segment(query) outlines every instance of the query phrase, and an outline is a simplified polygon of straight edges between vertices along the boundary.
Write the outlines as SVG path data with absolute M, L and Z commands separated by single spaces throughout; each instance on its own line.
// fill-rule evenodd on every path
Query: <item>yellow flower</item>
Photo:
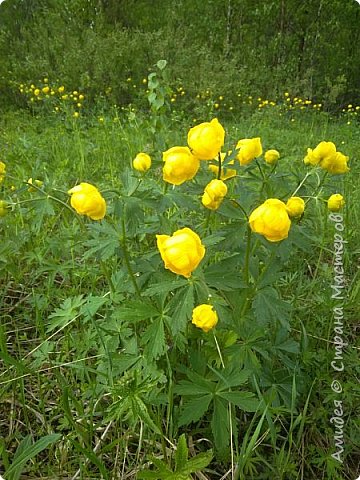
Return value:
M 214 179 L 205 187 L 204 193 L 202 197 L 202 203 L 205 207 L 209 209 L 214 210 L 218 209 L 223 200 L 227 193 L 227 186 L 222 180 Z
M 330 157 L 325 158 L 320 164 L 321 168 L 322 168 L 332 174 L 341 174 L 346 173 L 350 170 L 347 164 L 349 157 L 344 155 L 340 152 L 336 152 L 336 154 Z
M 172 272 L 183 276 L 189 278 L 191 274 L 197 267 L 205 254 L 205 248 L 202 244 L 198 235 L 189 228 L 188 227 L 175 231 L 172 236 L 166 235 L 156 235 L 158 248 L 161 256 L 165 264 L 165 268 L 171 270 Z
M 271 165 L 272 164 L 276 163 L 280 157 L 280 154 L 277 150 L 273 149 L 269 149 L 271 150 L 267 150 L 264 155 L 265 162 Z
M 49 86 L 46 86 L 42 88 L 42 92 L 45 94 L 47 94 L 50 90 Z
M 305 207 L 305 203 L 303 199 L 299 197 L 293 197 L 289 198 L 286 204 L 286 208 L 287 212 L 290 217 L 298 217 L 304 213 Z
M 104 218 L 106 211 L 106 203 L 104 199 L 96 187 L 90 184 L 86 183 L 81 183 L 68 191 L 71 196 L 71 206 L 75 209 L 78 214 L 82 215 L 86 215 L 93 220 L 100 220 Z
M 163 169 L 163 180 L 174 185 L 179 185 L 188 180 L 192 179 L 196 174 L 200 166 L 200 160 L 192 154 L 188 147 L 183 147 L 177 146 L 169 149 L 163 153 L 163 160 L 165 163 Z
M 330 196 L 327 202 L 328 209 L 333 212 L 337 212 L 338 211 L 344 206 L 345 202 L 345 201 L 342 195 L 340 194 L 334 194 Z
M 281 201 L 277 199 L 268 199 L 261 205 L 252 212 L 249 218 L 249 223 L 251 230 L 264 236 L 268 241 L 275 242 L 280 241 L 288 237 L 288 234 L 291 224 L 286 208 L 286 205 Z
M 256 158 L 260 156 L 263 152 L 260 137 L 249 139 L 243 139 L 238 142 L 235 149 L 239 149 L 239 151 L 236 158 L 238 159 L 241 165 L 247 165 Z
M 151 159 L 149 155 L 145 153 L 138 153 L 133 161 L 133 168 L 136 170 L 141 172 L 145 172 L 150 168 L 151 164 Z
M 34 91 L 34 95 L 37 96 L 39 96 L 40 92 L 40 89 L 35 89 Z
M 84 98 L 85 98 L 83 94 L 80 94 L 78 98 L 79 98 L 80 101 L 84 100 Z
M 63 93 L 65 89 L 65 87 L 64 86 L 60 86 L 58 89 L 59 94 L 60 93 Z
M 4 217 L 7 213 L 7 207 L 8 205 L 6 201 L 2 200 L 0 200 L 0 217 Z
M 4 180 L 6 172 L 6 164 L 1 161 L 0 162 L 0 183 Z
M 37 179 L 33 180 L 32 178 L 29 178 L 27 182 L 30 186 L 28 189 L 29 192 L 35 192 L 36 190 L 37 189 L 30 185 L 34 185 L 40 188 L 42 187 L 43 183 L 42 181 Z
M 218 316 L 216 312 L 211 305 L 201 304 L 193 309 L 192 316 L 192 323 L 197 327 L 202 329 L 206 333 L 216 326 L 218 322 Z
M 78 114 L 80 113 L 76 111 L 73 113 L 73 117 L 76 118 L 78 118 L 80 114 Z
M 224 144 L 225 133 L 224 129 L 216 118 L 209 122 L 205 122 L 191 128 L 188 133 L 187 141 L 192 153 L 201 160 L 212 160 L 220 152 L 221 148 Z
M 349 167 L 347 165 L 349 158 L 340 152 L 336 151 L 336 145 L 332 142 L 326 142 L 324 141 L 319 143 L 317 147 L 313 150 L 309 148 L 307 150 L 307 154 L 304 159 L 304 164 L 310 164 L 314 166 L 318 165 L 318 166 L 332 174 L 340 174 L 345 173 L 349 171 Z

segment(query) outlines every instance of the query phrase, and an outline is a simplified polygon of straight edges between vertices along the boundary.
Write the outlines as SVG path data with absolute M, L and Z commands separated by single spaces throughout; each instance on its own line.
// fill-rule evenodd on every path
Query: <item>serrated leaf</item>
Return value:
M 143 293 L 144 296 L 152 296 L 158 294 L 162 294 L 174 291 L 179 288 L 182 287 L 188 283 L 187 280 L 183 279 L 177 279 L 179 280 L 169 281 L 159 282 L 159 283 L 152 285 L 146 289 Z
M 177 293 L 180 293 L 176 297 L 177 306 L 174 312 L 171 316 L 170 327 L 172 334 L 175 335 L 180 332 L 184 332 L 186 328 L 187 324 L 191 317 L 194 306 L 194 288 L 191 283 L 187 288 Z
M 254 309 L 255 315 L 260 324 L 263 325 L 272 322 L 274 323 L 279 321 L 283 327 L 289 330 L 289 313 L 291 309 L 291 305 L 280 299 L 276 290 L 270 287 L 265 287 L 257 292 L 252 304 Z
M 186 441 L 185 434 L 182 434 L 179 438 L 176 450 L 175 457 L 175 471 L 178 472 L 183 471 L 183 469 L 187 462 L 188 456 L 188 449 Z
M 118 307 L 114 312 L 113 317 L 119 320 L 124 320 L 130 322 L 134 322 L 147 319 L 153 317 L 158 316 L 159 312 L 150 302 L 143 300 L 145 301 L 138 301 L 128 302 L 123 306 Z
M 151 418 L 146 406 L 144 402 L 137 396 L 133 396 L 131 400 L 132 400 L 132 402 L 133 412 L 137 414 L 148 427 L 156 433 L 160 435 L 161 435 L 161 432 L 157 426 Z
M 206 395 L 200 396 L 196 398 L 191 400 L 184 404 L 180 417 L 178 421 L 179 426 L 186 425 L 190 424 L 191 422 L 195 422 L 199 420 L 207 411 L 212 400 L 212 394 L 208 394 Z
M 91 293 L 87 298 L 85 304 L 81 306 L 80 312 L 89 317 L 93 317 L 101 306 L 108 302 L 108 298 L 107 297 L 93 296 Z
M 78 295 L 80 296 L 70 297 L 64 300 L 60 307 L 55 310 L 49 317 L 51 319 L 46 332 L 50 332 L 55 329 L 64 327 L 78 316 L 79 316 L 79 311 L 81 306 L 85 303 L 86 299 L 83 295 Z
M 229 425 L 228 410 L 226 401 L 218 397 L 215 397 L 214 402 L 214 411 L 212 416 L 211 425 L 215 446 L 217 450 L 222 451 L 226 450 L 229 444 L 230 440 L 229 429 Z
M 231 391 L 229 392 L 219 392 L 218 395 L 219 396 L 230 402 L 245 411 L 252 412 L 256 411 L 259 405 L 259 402 L 252 392 L 241 392 Z
M 211 449 L 209 451 L 201 453 L 189 459 L 184 467 L 182 471 L 185 474 L 189 475 L 198 471 L 199 471 L 208 466 L 211 461 L 213 457 L 213 453 Z
M 142 337 L 144 344 L 146 344 L 145 357 L 151 360 L 156 359 L 165 353 L 166 348 L 164 327 L 163 318 L 159 317 L 154 320 L 152 324 L 147 328 Z

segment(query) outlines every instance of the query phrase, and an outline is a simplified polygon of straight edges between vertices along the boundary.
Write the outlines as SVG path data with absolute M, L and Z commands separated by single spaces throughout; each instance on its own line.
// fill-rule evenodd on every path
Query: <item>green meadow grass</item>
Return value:
M 33 116 L 23 111 L 6 112 L 0 119 L 0 159 L 7 164 L 7 177 L 1 187 L 1 198 L 10 203 L 9 213 L 0 219 L 1 238 L 0 249 L 1 276 L 0 327 L 0 474 L 11 471 L 5 478 L 66 478 L 96 479 L 137 478 L 139 471 L 149 467 L 152 456 L 172 468 L 176 462 L 186 463 L 185 458 L 174 458 L 177 443 L 187 450 L 178 438 L 184 432 L 191 458 L 214 447 L 207 435 L 207 422 L 194 422 L 179 430 L 174 425 L 178 407 L 166 403 L 174 386 L 164 380 L 161 394 L 152 400 L 150 421 L 145 415 L 138 420 L 130 408 L 117 416 L 110 415 L 112 397 L 104 387 L 106 381 L 119 397 L 127 394 L 116 383 L 132 365 L 113 365 L 100 361 L 116 349 L 116 336 L 108 326 L 114 321 L 101 308 L 101 297 L 121 305 L 128 292 L 123 292 L 119 258 L 111 254 L 111 241 L 100 261 L 96 251 L 96 237 L 88 237 L 99 227 L 88 222 L 85 229 L 70 212 L 67 191 L 79 182 L 93 183 L 101 190 L 109 205 L 109 215 L 113 215 L 115 192 L 123 185 L 125 172 L 138 152 L 145 151 L 153 158 L 154 175 L 161 175 L 162 151 L 174 145 L 185 145 L 187 131 L 193 119 L 180 116 L 168 119 L 155 134 L 150 119 L 144 114 L 114 111 L 103 113 L 104 122 L 90 115 L 76 119 L 53 115 Z M 332 177 L 320 195 L 325 199 L 333 193 L 342 193 L 347 201 L 344 209 L 345 265 L 348 297 L 345 302 L 345 370 L 342 374 L 345 432 L 344 467 L 332 460 L 334 427 L 330 422 L 333 410 L 333 399 L 330 387 L 334 374 L 330 364 L 334 354 L 331 293 L 334 226 L 327 218 L 322 200 L 312 201 L 305 219 L 317 241 L 311 250 L 290 255 L 285 272 L 276 282 L 283 298 L 292 304 L 291 335 L 300 345 L 300 353 L 287 365 L 293 372 L 292 379 L 267 369 L 262 378 L 262 384 L 254 386 L 254 393 L 273 389 L 289 399 L 289 405 L 280 403 L 263 415 L 241 412 L 237 438 L 231 446 L 232 457 L 218 457 L 205 467 L 200 457 L 198 479 L 238 478 L 255 479 L 353 480 L 359 473 L 360 450 L 358 362 L 359 248 L 359 162 L 360 140 L 358 125 L 320 112 L 280 116 L 273 110 L 241 118 L 230 116 L 219 118 L 225 129 L 229 150 L 239 138 L 260 136 L 265 149 L 276 148 L 281 154 L 282 168 L 291 170 L 302 161 L 308 147 L 314 148 L 321 140 L 333 141 L 338 149 L 350 157 L 351 173 Z M 96 313 L 83 323 L 77 319 L 82 297 L 93 294 L 99 303 L 90 305 Z M 45 192 L 61 201 L 43 196 L 38 190 L 30 194 L 26 181 L 30 178 L 43 180 Z M 151 398 L 152 389 L 160 388 L 149 382 L 135 385 L 137 398 Z M 154 246 L 154 241 L 145 239 L 145 244 L 134 245 L 133 257 Z M 10 465 L 21 455 L 21 450 L 30 454 L 12 471 Z M 29 435 L 33 442 L 45 437 L 38 450 L 31 453 Z M 145 476 L 141 478 L 196 478 L 186 476 Z M 156 434 L 156 428 L 165 423 L 166 435 Z M 173 365 L 167 365 L 167 374 L 171 380 Z M 283 351 L 293 351 L 290 339 Z M 134 348 L 129 337 L 127 348 Z

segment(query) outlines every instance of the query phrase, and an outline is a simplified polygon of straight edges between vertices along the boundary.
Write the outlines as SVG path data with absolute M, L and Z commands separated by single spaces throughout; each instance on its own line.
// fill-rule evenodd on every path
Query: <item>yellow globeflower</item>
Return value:
M 0 161 L 0 183 L 4 180 L 6 172 L 6 164 L 4 162 Z
M 192 153 L 201 160 L 212 160 L 220 152 L 221 148 L 224 144 L 225 133 L 224 129 L 216 118 L 209 122 L 205 122 L 191 128 L 188 133 L 187 141 Z
M 59 94 L 60 93 L 63 93 L 65 89 L 65 87 L 64 86 L 60 86 L 58 89 Z
M 299 197 L 292 197 L 290 198 L 289 198 L 286 204 L 286 208 L 287 212 L 290 217 L 297 217 L 301 216 L 304 212 L 305 208 L 305 203 L 303 199 Z
M 138 171 L 143 172 L 145 172 L 150 168 L 151 164 L 151 159 L 149 155 L 141 152 L 142 153 L 138 153 L 133 161 L 133 168 Z
M 158 248 L 161 256 L 165 264 L 165 268 L 171 270 L 172 272 L 183 276 L 189 278 L 191 274 L 197 267 L 205 254 L 205 248 L 202 244 L 198 235 L 189 228 L 188 227 L 175 231 L 172 236 L 166 235 L 156 235 Z
M 163 159 L 164 163 L 163 172 L 163 180 L 174 185 L 179 185 L 193 178 L 196 174 L 200 166 L 200 160 L 192 154 L 188 147 L 175 146 L 164 152 L 163 153 Z
M 237 143 L 236 147 L 239 151 L 236 158 L 238 159 L 241 165 L 246 165 L 261 155 L 263 151 L 260 137 L 257 137 L 249 139 L 242 139 Z
M 8 210 L 7 211 L 7 206 L 8 206 L 7 202 L 3 200 L 0 200 L 0 217 L 4 217 L 6 215 Z
M 106 211 L 106 203 L 104 199 L 96 187 L 90 184 L 83 182 L 69 190 L 68 192 L 71 196 L 71 201 L 70 199 L 71 206 L 75 209 L 77 213 L 81 215 L 85 215 L 89 217 L 93 220 L 100 220 L 104 218 Z
M 78 114 L 80 113 L 76 111 L 73 113 L 73 117 L 76 118 L 78 118 L 80 114 Z
M 209 209 L 214 210 L 218 209 L 223 200 L 227 193 L 227 186 L 222 180 L 214 179 L 205 187 L 204 193 L 202 197 L 202 203 L 205 207 Z
M 201 304 L 193 309 L 192 316 L 192 323 L 197 327 L 202 329 L 206 333 L 216 326 L 218 322 L 218 316 L 216 312 L 211 305 Z
M 269 149 L 271 150 L 267 150 L 264 155 L 265 162 L 271 165 L 272 164 L 276 163 L 280 157 L 280 154 L 277 150 L 273 149 Z
M 40 94 L 40 88 L 39 90 L 38 88 L 34 90 L 34 94 L 35 96 L 39 96 Z
M 34 185 L 39 188 L 41 188 L 43 184 L 43 182 L 42 181 L 37 179 L 33 180 L 32 178 L 29 178 L 27 182 L 30 186 L 28 189 L 29 192 L 34 192 L 37 190 L 31 185 Z
M 344 155 L 340 152 L 336 152 L 336 154 L 330 157 L 325 158 L 320 164 L 321 168 L 322 168 L 332 174 L 341 174 L 346 173 L 350 170 L 347 164 L 349 157 Z
M 327 202 L 328 209 L 333 212 L 337 212 L 338 211 L 345 205 L 345 201 L 342 195 L 340 194 L 334 194 L 330 196 Z
M 83 94 L 80 94 L 78 98 L 79 98 L 80 101 L 84 100 L 84 98 L 85 98 Z
M 291 225 L 290 219 L 288 215 L 285 203 L 277 199 L 268 199 L 261 205 L 252 212 L 249 218 L 249 223 L 251 230 L 264 236 L 268 241 L 273 242 L 280 241 L 288 237 L 288 233 Z
M 310 164 L 314 166 L 318 165 L 321 162 L 325 159 L 330 157 L 336 154 L 336 147 L 333 142 L 329 142 L 321 141 L 315 149 L 307 148 L 307 154 L 304 159 L 304 164 Z
M 42 92 L 45 94 L 49 93 L 50 89 L 49 86 L 46 86 L 42 88 Z

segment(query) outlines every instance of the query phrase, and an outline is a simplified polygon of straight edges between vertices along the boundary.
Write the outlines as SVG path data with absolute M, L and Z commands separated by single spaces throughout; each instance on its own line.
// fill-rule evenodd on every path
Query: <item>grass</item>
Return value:
M 308 149 L 323 140 L 332 141 L 351 158 L 351 173 L 332 177 L 321 194 L 325 198 L 335 192 L 342 192 L 346 200 L 344 219 L 346 246 L 344 260 L 348 296 L 345 302 L 345 372 L 335 377 L 341 379 L 345 426 L 344 465 L 334 462 L 334 425 L 330 423 L 334 408 L 331 388 L 334 372 L 330 364 L 334 355 L 331 293 L 334 227 L 326 218 L 321 200 L 311 202 L 303 224 L 311 236 L 295 255 L 283 248 L 281 270 L 273 282 L 283 299 L 292 305 L 290 330 L 264 327 L 265 336 L 241 321 L 236 343 L 230 328 L 218 331 L 216 339 L 188 331 L 190 351 L 181 331 L 176 332 L 165 348 L 155 340 L 162 336 L 161 329 L 145 330 L 137 315 L 136 291 L 129 281 L 124 244 L 117 241 L 125 236 L 119 221 L 127 213 L 126 224 L 131 267 L 143 273 L 135 278 L 142 292 L 150 291 L 140 318 L 151 318 L 145 309 L 162 302 L 162 292 L 156 290 L 150 279 L 157 278 L 177 289 L 170 271 L 160 277 L 158 259 L 154 256 L 155 210 L 162 208 L 156 196 L 156 177 L 161 175 L 161 152 L 173 145 L 184 145 L 191 121 L 179 116 L 154 134 L 151 121 L 140 114 L 108 112 L 101 123 L 93 116 L 76 119 L 47 115 L 34 117 L 23 111 L 6 112 L 0 120 L 0 146 L 8 174 L 1 193 L 12 209 L 0 222 L 2 237 L 0 248 L 1 271 L 0 380 L 0 443 L 1 473 L 8 471 L 18 449 L 28 450 L 34 441 L 55 433 L 61 435 L 5 478 L 41 478 L 96 479 L 137 478 L 139 472 L 160 458 L 174 472 L 180 435 L 185 432 L 191 458 L 217 446 L 209 425 L 220 419 L 216 432 L 227 437 L 220 420 L 230 420 L 230 453 L 218 451 L 210 464 L 201 464 L 199 478 L 312 479 L 354 480 L 359 472 L 359 409 L 357 315 L 359 300 L 359 184 L 358 154 L 360 145 L 358 125 L 320 113 L 278 116 L 274 111 L 258 112 L 244 119 L 230 116 L 222 120 L 230 146 L 239 138 L 260 136 L 265 149 L 275 148 L 281 151 L 283 168 L 293 171 Z M 212 385 L 229 382 L 219 360 L 219 352 L 231 363 L 235 353 L 242 360 L 236 365 L 254 369 L 245 388 L 269 406 L 253 413 L 229 403 L 229 412 L 223 412 L 220 401 L 202 417 L 186 423 L 184 413 L 191 399 L 184 394 L 189 378 L 187 354 L 193 371 L 198 371 Z M 67 190 L 82 180 L 99 186 L 108 203 L 108 223 L 84 222 L 69 211 Z M 152 184 L 138 186 L 126 172 L 138 151 L 147 151 L 153 160 Z M 183 221 L 189 198 L 177 198 L 186 206 L 168 208 L 161 221 L 163 231 L 171 230 L 176 221 Z M 189 301 L 190 291 L 182 296 L 175 293 L 168 307 L 174 319 L 187 314 L 176 307 Z M 44 180 L 45 191 L 59 201 L 43 196 L 40 190 L 29 194 L 26 182 L 29 177 Z M 139 201 L 125 207 L 117 199 L 119 190 L 126 193 L 138 188 Z M 269 251 L 263 250 L 259 265 L 251 262 L 252 274 L 269 260 Z M 225 319 L 226 309 L 214 287 L 212 291 Z M 224 291 L 224 297 L 235 304 L 238 293 Z M 215 235 L 220 225 L 211 219 L 209 232 Z M 176 478 L 158 472 L 146 478 Z M 195 294 L 202 297 L 201 284 L 194 281 Z M 192 212 L 187 220 L 196 223 L 198 212 Z M 195 182 L 188 195 L 201 192 Z M 277 273 L 275 261 L 270 269 Z

